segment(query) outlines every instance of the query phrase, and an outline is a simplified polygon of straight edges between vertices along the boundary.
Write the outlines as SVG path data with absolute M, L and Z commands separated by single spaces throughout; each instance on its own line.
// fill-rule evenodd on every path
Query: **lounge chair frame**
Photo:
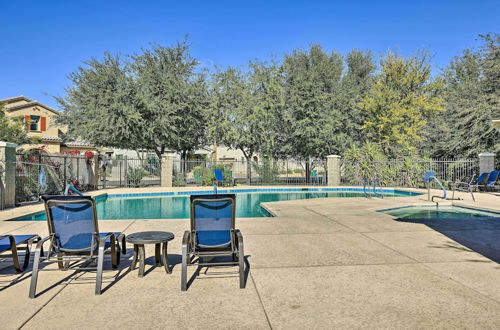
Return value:
M 31 249 L 32 245 L 40 240 L 40 236 L 36 235 L 31 235 L 31 237 L 21 241 L 16 244 L 16 235 L 7 234 L 3 235 L 0 235 L 0 240 L 8 239 L 10 244 L 10 248 L 1 252 L 0 253 L 0 259 L 12 258 L 14 267 L 17 272 L 21 272 L 25 270 L 29 263 L 31 253 Z M 19 255 L 18 250 L 25 251 L 23 264 L 21 264 Z M 23 244 L 26 244 L 26 246 L 19 246 Z M 41 254 L 43 254 L 43 250 L 41 250 Z M 5 254 L 9 252 L 11 254 Z
M 478 185 L 474 183 L 476 178 L 476 174 L 474 172 L 467 182 L 462 181 L 456 182 L 453 188 L 452 195 L 452 200 L 455 200 L 454 195 L 455 197 L 455 191 L 468 192 L 470 193 L 473 200 L 475 203 L 474 191 L 474 187 L 475 189 Z
M 235 211 L 236 207 L 234 194 L 224 194 L 217 198 L 206 198 L 206 196 L 200 195 L 191 195 L 191 213 L 190 222 L 191 230 L 184 233 L 182 243 L 182 258 L 181 281 L 181 291 L 187 291 L 187 266 L 198 266 L 197 274 L 202 266 L 208 267 L 213 266 L 239 266 L 239 272 L 240 288 L 245 288 L 244 259 L 243 237 L 240 231 L 235 228 Z M 196 243 L 195 216 L 194 207 L 196 203 L 211 202 L 224 202 L 224 200 L 233 204 L 232 213 L 232 222 L 230 232 L 230 247 L 224 247 L 228 245 L 223 243 L 223 246 L 201 246 Z M 231 256 L 233 261 L 213 262 L 205 262 L 205 260 L 217 257 L 223 257 L 225 256 Z
M 214 177 L 216 184 L 218 187 L 231 186 L 235 186 L 235 179 L 233 178 L 230 180 L 224 178 L 224 171 L 221 169 L 214 169 Z M 222 180 L 216 177 L 219 175 L 215 173 L 219 173 L 222 178 Z
M 44 201 L 49 232 L 50 235 L 38 241 L 35 253 L 29 296 L 31 298 L 35 298 L 36 294 L 36 289 L 39 271 L 52 271 L 45 269 L 41 269 L 42 264 L 58 263 L 58 270 L 68 271 L 69 270 L 81 271 L 96 270 L 96 279 L 95 294 L 100 296 L 102 289 L 102 278 L 104 258 L 105 255 L 111 255 L 111 261 L 113 269 L 117 268 L 119 264 L 122 251 L 126 255 L 126 248 L 125 235 L 120 232 L 117 238 L 115 233 L 107 233 L 102 237 L 100 236 L 96 211 L 96 205 L 94 199 L 89 196 L 73 196 L 76 198 L 68 199 L 66 195 L 64 200 L 51 199 L 58 196 L 41 196 Z M 90 247 L 79 249 L 66 249 L 59 246 L 53 218 L 50 211 L 51 205 L 76 204 L 79 203 L 87 203 L 91 204 L 93 217 L 94 238 Z M 43 255 L 43 244 L 49 241 L 47 256 Z M 97 262 L 97 267 L 89 267 L 90 263 Z M 106 242 L 110 239 L 110 246 L 106 249 Z M 122 244 L 120 248 L 120 240 Z

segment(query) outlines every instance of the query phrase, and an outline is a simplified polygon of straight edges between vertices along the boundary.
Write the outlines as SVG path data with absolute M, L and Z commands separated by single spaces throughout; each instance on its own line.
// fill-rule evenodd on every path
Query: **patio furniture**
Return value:
M 455 200 L 455 191 L 467 192 L 470 193 L 473 200 L 475 203 L 475 198 L 473 192 L 473 187 L 478 186 L 475 184 L 479 181 L 475 180 L 476 175 L 474 172 L 469 178 L 456 182 L 453 184 L 451 184 L 453 188 L 452 193 L 452 200 Z M 482 177 L 480 176 L 478 179 Z
M 155 244 L 155 257 L 156 265 L 159 266 L 163 265 L 167 274 L 172 274 L 168 262 L 168 256 L 167 252 L 168 242 L 174 239 L 174 234 L 170 232 L 158 231 L 146 231 L 144 232 L 140 232 L 127 235 L 126 241 L 134 245 L 134 250 L 133 259 L 130 268 L 131 271 L 135 269 L 138 259 L 139 261 L 139 269 L 138 276 L 143 278 L 145 269 L 145 244 Z M 161 249 L 159 248 L 163 245 Z
M 40 236 L 35 234 L 25 235 L 14 235 L 7 234 L 3 235 L 0 235 L 0 258 L 4 259 L 8 258 L 12 258 L 14 267 L 16 271 L 21 272 L 28 266 L 30 257 L 30 253 L 32 244 L 40 240 Z M 18 250 L 24 250 L 24 260 L 21 266 Z M 26 246 L 19 246 L 23 244 L 26 244 Z M 9 252 L 11 254 L 4 254 Z M 43 250 L 41 253 L 43 254 Z
M 45 206 L 49 235 L 37 243 L 29 294 L 29 298 L 35 298 L 38 275 L 39 271 L 43 269 L 44 264 L 57 263 L 59 270 L 73 270 L 77 271 L 96 270 L 96 280 L 95 295 L 101 294 L 103 266 L 105 254 L 111 254 L 112 268 L 117 268 L 120 261 L 121 250 L 126 254 L 125 235 L 118 233 L 99 233 L 95 202 L 91 196 L 70 195 L 72 196 L 42 196 Z M 49 240 L 48 254 L 45 258 L 42 253 L 43 244 Z M 97 267 L 88 267 L 93 262 L 97 262 Z M 121 248 L 119 244 L 120 239 L 122 243 Z
M 221 194 L 217 195 L 191 195 L 190 200 L 191 208 L 190 227 L 190 231 L 185 231 L 182 243 L 182 259 L 181 282 L 181 291 L 187 291 L 187 266 L 198 265 L 198 273 L 201 267 L 238 265 L 239 269 L 240 288 L 245 288 L 244 269 L 244 259 L 243 238 L 241 232 L 235 228 L 235 215 L 236 203 L 234 194 Z M 227 260 L 217 260 L 224 257 Z
M 481 173 L 480 175 L 472 184 L 468 185 L 468 188 L 473 190 L 477 189 L 482 185 L 483 185 L 487 178 L 490 173 L 484 172 L 486 173 Z
M 225 178 L 224 179 L 223 170 L 221 169 L 214 169 L 214 174 L 217 185 L 217 186 L 232 185 L 234 186 L 234 180 L 229 180 Z M 229 174 L 230 172 L 232 177 L 232 173 L 230 170 L 229 172 Z
M 488 178 L 485 183 L 482 187 L 487 191 L 492 190 L 496 183 L 500 175 L 500 171 L 496 170 L 497 171 L 493 171 L 489 174 Z

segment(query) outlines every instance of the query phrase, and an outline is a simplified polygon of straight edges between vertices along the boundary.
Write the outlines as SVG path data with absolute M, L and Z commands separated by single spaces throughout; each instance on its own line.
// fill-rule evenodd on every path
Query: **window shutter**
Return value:
M 40 118 L 41 124 L 40 122 L 41 131 L 46 131 L 46 117 L 42 117 Z
M 31 116 L 29 115 L 25 115 L 25 125 L 28 130 L 29 130 L 29 127 L 30 123 L 29 123 L 31 119 Z

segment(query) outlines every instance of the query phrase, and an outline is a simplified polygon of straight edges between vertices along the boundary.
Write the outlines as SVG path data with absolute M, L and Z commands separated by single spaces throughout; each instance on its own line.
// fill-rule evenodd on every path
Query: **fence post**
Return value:
M 161 187 L 172 187 L 173 169 L 173 155 L 171 154 L 165 154 L 167 155 L 162 155 L 161 160 L 160 182 Z
M 93 163 L 93 185 L 95 190 L 98 190 L 99 179 L 100 175 L 99 170 L 99 157 L 97 153 L 94 154 Z
M 64 170 L 63 175 L 63 192 L 66 187 L 67 183 L 67 156 L 64 156 L 63 165 Z
M 127 155 L 125 155 L 123 156 L 124 168 L 124 187 L 129 187 L 128 182 L 128 159 Z
M 16 169 L 16 149 L 17 145 L 13 143 L 4 142 L 0 142 L 0 209 L 2 209 L 15 206 L 16 182 L 15 183 Z
M 337 155 L 331 155 L 327 156 L 327 185 L 330 186 L 336 186 L 340 185 L 341 182 L 340 165 L 341 156 Z
M 485 152 L 480 154 L 479 155 L 479 172 L 482 173 L 489 173 L 494 170 L 495 170 L 494 166 L 495 162 L 495 153 Z

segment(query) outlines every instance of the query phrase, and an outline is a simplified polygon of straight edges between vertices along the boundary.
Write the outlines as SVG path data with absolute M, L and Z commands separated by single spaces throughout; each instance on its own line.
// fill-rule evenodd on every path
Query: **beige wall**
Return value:
M 43 146 L 45 146 L 45 150 L 50 153 L 60 153 L 60 148 L 61 150 L 60 144 L 59 142 L 55 142 L 48 141 L 38 144 L 29 144 L 21 145 L 17 148 L 26 150 L 30 149 L 39 148 Z
M 64 127 L 60 127 L 55 124 L 55 119 L 57 114 L 39 105 L 31 106 L 25 108 L 13 110 L 8 110 L 15 103 L 11 103 L 6 106 L 7 109 L 6 115 L 13 118 L 18 117 L 24 117 L 27 115 L 33 115 L 46 117 L 46 131 L 43 132 L 39 131 L 31 131 L 27 133 L 31 136 L 42 137 L 58 137 L 59 130 L 64 131 L 68 130 Z

